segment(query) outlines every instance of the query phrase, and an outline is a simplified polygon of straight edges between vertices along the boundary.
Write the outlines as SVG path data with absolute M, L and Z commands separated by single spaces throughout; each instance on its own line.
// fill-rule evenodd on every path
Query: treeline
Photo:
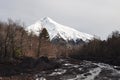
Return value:
M 49 47 L 50 46 L 49 44 L 49 40 L 48 36 L 49 37 L 46 30 L 44 28 L 42 31 L 39 36 L 42 36 L 40 37 L 36 36 L 31 33 L 27 34 L 29 33 L 25 31 L 24 26 L 25 28 L 24 24 L 23 27 L 20 23 L 16 22 L 13 21 L 9 19 L 8 22 L 0 22 L 0 61 L 5 60 L 9 61 L 14 59 L 17 58 L 26 56 L 33 57 L 39 57 L 41 53 L 42 52 L 39 50 L 43 49 L 42 50 Z M 45 46 L 47 45 L 48 47 Z M 44 42 L 44 46 L 43 44 Z M 44 54 L 46 54 L 45 52 Z
M 92 40 L 88 43 L 83 46 L 77 51 L 76 52 L 76 53 L 69 55 L 73 58 L 84 60 L 89 60 L 96 61 L 105 62 L 111 64 L 120 65 L 120 33 L 119 31 L 115 31 L 113 32 L 112 32 L 111 36 L 110 34 L 107 40 L 103 40 L 103 41 L 99 39 L 94 39 Z
M 33 32 L 29 33 L 26 31 L 25 30 L 25 26 L 18 22 L 12 21 L 14 20 L 9 19 L 8 22 L 0 22 L 0 61 L 5 61 L 3 60 L 9 61 L 13 60 L 17 58 L 25 57 L 29 57 L 38 58 L 42 56 L 50 57 L 50 58 L 52 57 L 57 58 L 62 56 L 63 57 L 69 56 L 68 55 L 68 53 L 71 52 L 72 48 L 71 48 L 72 46 L 71 45 L 69 49 L 66 45 L 65 45 L 53 44 L 50 42 L 49 35 L 46 29 L 44 28 L 41 30 L 39 36 L 34 35 L 34 33 Z
M 15 57 L 26 55 L 23 53 L 26 53 L 26 48 L 27 50 L 30 46 L 29 44 L 30 40 L 27 40 L 31 37 L 29 36 L 28 36 L 23 27 L 24 26 L 22 26 L 18 23 L 13 22 L 12 20 L 8 20 L 8 22 L 0 22 L 0 59 L 3 60 L 12 60 L 13 58 L 17 58 Z

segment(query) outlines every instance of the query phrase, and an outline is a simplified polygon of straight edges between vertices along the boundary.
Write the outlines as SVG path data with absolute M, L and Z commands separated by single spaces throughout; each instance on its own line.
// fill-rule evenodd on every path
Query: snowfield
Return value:
M 54 21 L 48 17 L 46 17 L 38 21 L 34 24 L 27 27 L 25 30 L 29 32 L 28 33 L 32 32 L 34 34 L 38 36 L 42 29 L 45 28 L 47 29 L 45 30 L 47 30 L 50 37 L 50 40 L 57 38 L 61 38 L 67 41 L 70 40 L 74 40 L 76 43 L 76 39 L 77 40 L 83 39 L 81 40 L 86 41 L 93 39 L 93 36 L 85 33 L 80 32 L 70 27 L 62 25 Z

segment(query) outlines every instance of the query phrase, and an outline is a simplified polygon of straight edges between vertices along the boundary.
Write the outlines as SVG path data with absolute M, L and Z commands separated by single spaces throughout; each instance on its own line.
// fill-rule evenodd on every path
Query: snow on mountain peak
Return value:
M 46 17 L 42 19 L 41 20 L 36 22 L 36 23 L 32 25 L 27 27 L 26 29 L 27 30 L 25 31 L 32 32 L 34 33 L 32 34 L 39 35 L 39 32 L 43 29 L 41 28 L 46 28 L 46 30 L 47 30 L 50 37 L 50 41 L 51 40 L 54 38 L 58 37 L 63 39 L 67 41 L 70 40 L 74 40 L 76 42 L 77 39 L 82 39 L 83 41 L 90 40 L 94 37 L 93 36 L 85 33 L 80 32 L 74 29 L 67 26 L 62 25 L 54 21 L 50 18 L 48 17 Z
M 45 17 L 40 20 L 42 21 L 52 21 L 53 23 L 53 20 L 49 17 Z

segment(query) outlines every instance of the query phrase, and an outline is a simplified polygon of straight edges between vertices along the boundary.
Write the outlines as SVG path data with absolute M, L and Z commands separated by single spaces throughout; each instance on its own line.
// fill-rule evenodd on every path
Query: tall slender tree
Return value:
M 44 28 L 40 31 L 39 36 L 38 51 L 37 56 L 38 57 L 39 57 L 41 53 L 41 47 L 42 43 L 46 44 L 44 43 L 49 42 L 50 38 L 49 40 L 49 35 L 46 29 Z

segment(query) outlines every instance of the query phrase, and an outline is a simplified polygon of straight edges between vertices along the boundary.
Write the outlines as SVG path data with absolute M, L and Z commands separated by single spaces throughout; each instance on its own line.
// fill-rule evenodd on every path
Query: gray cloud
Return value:
M 104 39 L 108 36 L 108 34 L 115 30 L 120 30 L 120 4 L 120 0 L 0 0 L 1 1 L 0 6 L 0 19 L 2 20 L 6 20 L 9 18 L 11 18 L 15 20 L 19 19 L 26 23 L 26 25 L 30 25 L 34 23 L 36 21 L 46 16 L 47 16 L 51 17 L 54 20 L 65 25 L 71 26 L 72 27 L 82 32 L 85 32 L 93 35 L 97 35 Z

